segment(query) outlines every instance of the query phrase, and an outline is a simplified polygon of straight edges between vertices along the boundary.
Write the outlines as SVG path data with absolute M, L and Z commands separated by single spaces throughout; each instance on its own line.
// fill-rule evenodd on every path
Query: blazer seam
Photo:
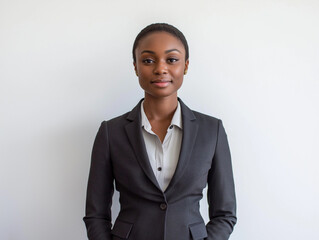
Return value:
M 110 145 L 110 140 L 108 128 L 108 121 L 105 121 L 105 129 L 106 133 L 107 147 L 107 154 L 106 159 L 109 159 L 112 171 L 113 179 L 114 180 L 113 164 L 111 156 Z
M 213 161 L 216 154 L 217 144 L 218 146 L 219 137 L 220 127 L 221 121 L 222 120 L 218 119 L 217 132 L 216 137 L 216 141 L 215 146 L 214 153 L 212 161 L 212 165 L 213 163 Z

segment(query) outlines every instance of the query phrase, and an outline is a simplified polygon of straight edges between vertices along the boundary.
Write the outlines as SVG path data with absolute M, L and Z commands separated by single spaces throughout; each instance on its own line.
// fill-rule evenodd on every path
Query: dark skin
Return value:
M 184 73 L 188 70 L 189 59 L 185 60 L 185 49 L 181 41 L 174 36 L 166 32 L 154 32 L 141 39 L 135 51 L 136 57 L 136 62 L 133 63 L 135 71 L 139 78 L 139 82 L 145 93 L 144 106 L 145 113 L 152 127 L 152 131 L 158 136 L 161 142 L 163 142 L 175 111 L 178 103 L 177 92 L 183 82 Z

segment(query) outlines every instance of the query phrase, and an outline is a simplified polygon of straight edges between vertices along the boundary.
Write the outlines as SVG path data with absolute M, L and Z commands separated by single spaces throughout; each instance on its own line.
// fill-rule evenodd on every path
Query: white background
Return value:
M 142 28 L 153 22 L 167 22 L 176 26 L 185 34 L 190 46 L 190 67 L 179 95 L 190 108 L 222 119 L 228 135 L 232 155 L 238 206 L 238 223 L 235 227 L 231 240 L 282 240 L 319 239 L 318 223 L 319 179 L 318 174 L 319 148 L 319 0 L 253 0 L 174 1 L 168 0 L 154 1 L 58 0 L 54 1 L 32 0 L 0 0 L 0 218 L 0 240 L 83 240 L 87 238 L 83 221 L 86 189 L 92 144 L 100 122 L 131 110 L 143 95 L 133 70 L 131 50 L 135 37 Z M 202 206 L 203 217 L 207 220 L 207 207 L 204 200 Z

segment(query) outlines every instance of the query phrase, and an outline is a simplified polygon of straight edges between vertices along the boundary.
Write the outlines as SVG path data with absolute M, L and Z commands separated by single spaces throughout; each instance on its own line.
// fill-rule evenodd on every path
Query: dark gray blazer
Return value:
M 140 108 L 141 100 L 135 108 L 130 112 L 101 124 L 94 143 L 87 191 L 86 214 L 84 218 L 90 240 L 118 240 L 122 239 L 137 240 L 198 240 L 202 239 L 213 240 L 224 240 L 228 239 L 236 222 L 236 202 L 230 153 L 226 133 L 220 120 L 191 110 L 179 99 L 181 106 L 183 126 L 183 135 L 181 151 L 177 167 L 171 182 L 164 192 L 160 189 L 148 159 L 142 133 Z M 199 211 L 199 202 L 202 198 L 202 191 L 208 183 L 209 222 L 206 226 Z M 120 192 L 120 211 L 113 228 L 111 222 L 111 209 L 114 180 L 116 189 Z

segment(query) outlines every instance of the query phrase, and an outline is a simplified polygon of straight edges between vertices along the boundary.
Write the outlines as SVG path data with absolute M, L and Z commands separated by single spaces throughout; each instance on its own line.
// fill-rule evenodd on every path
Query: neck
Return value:
M 177 107 L 178 102 L 177 95 L 164 98 L 155 98 L 151 97 L 146 94 L 145 93 L 144 105 L 143 103 L 145 113 L 149 120 L 161 121 L 162 120 L 170 119 L 172 118 Z

